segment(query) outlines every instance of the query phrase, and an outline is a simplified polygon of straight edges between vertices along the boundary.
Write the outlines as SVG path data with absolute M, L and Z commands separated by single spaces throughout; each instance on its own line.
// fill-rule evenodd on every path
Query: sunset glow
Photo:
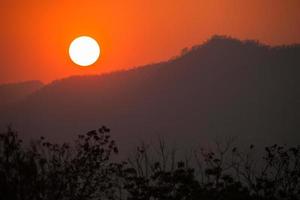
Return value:
M 254 39 L 272 45 L 283 44 L 300 43 L 300 14 L 299 10 L 300 0 L 246 0 L 242 1 L 232 0 L 181 0 L 163 1 L 159 0 L 131 1 L 109 1 L 89 0 L 85 1 L 73 0 L 52 1 L 48 0 L 42 1 L 35 0 L 19 1 L 0 1 L 0 23 L 1 27 L 0 40 L 1 48 L 0 52 L 1 58 L 0 63 L 2 70 L 0 76 L 1 82 L 15 82 L 36 79 L 46 82 L 75 75 L 97 74 L 130 68 L 151 63 L 167 60 L 179 54 L 183 48 L 202 43 L 215 34 L 227 35 L 241 39 Z M 90 35 L 98 40 L 102 48 L 101 57 L 93 67 L 84 68 L 75 67 L 68 54 L 68 49 L 75 36 Z
M 300 7 L 300 0 L 0 0 L 0 200 L 94 200 L 98 199 L 111 200 L 194 200 L 198 199 L 221 200 L 243 199 L 248 200 L 300 200 Z

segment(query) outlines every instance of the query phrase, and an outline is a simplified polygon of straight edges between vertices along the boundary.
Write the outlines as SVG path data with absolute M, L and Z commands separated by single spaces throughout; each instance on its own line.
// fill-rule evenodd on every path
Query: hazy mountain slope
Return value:
M 15 103 L 25 99 L 27 97 L 31 94 L 35 92 L 43 86 L 43 83 L 39 81 L 30 81 L 26 82 L 17 83 L 9 84 L 4 84 L 0 85 L 0 110 L 2 107 L 2 109 Z
M 2 117 L 2 123 L 11 122 L 27 137 L 34 135 L 45 135 L 54 139 L 65 139 L 71 137 L 80 132 L 106 125 L 112 129 L 114 134 L 122 146 L 126 146 L 139 139 L 145 139 L 162 135 L 170 141 L 175 141 L 189 145 L 196 142 L 201 143 L 216 137 L 238 136 L 242 141 L 261 143 L 285 142 L 298 144 L 300 140 L 299 131 L 299 99 L 300 46 L 271 48 L 251 41 L 242 42 L 237 40 L 220 37 L 215 37 L 202 45 L 196 47 L 175 59 L 164 63 L 151 65 L 127 71 L 98 76 L 74 77 L 56 81 L 44 87 L 16 106 Z

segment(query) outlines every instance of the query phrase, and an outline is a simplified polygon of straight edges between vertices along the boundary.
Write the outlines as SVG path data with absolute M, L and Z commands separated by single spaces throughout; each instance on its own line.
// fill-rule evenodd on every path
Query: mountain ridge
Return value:
M 171 60 L 134 69 L 96 76 L 73 77 L 53 82 L 32 94 L 0 118 L 2 122 L 6 121 L 15 122 L 16 128 L 23 132 L 24 136 L 30 138 L 34 130 L 54 139 L 67 139 L 75 134 L 95 128 L 102 125 L 106 125 L 114 131 L 117 138 L 123 145 L 130 144 L 139 139 L 148 139 L 158 134 L 176 141 L 188 144 L 196 140 L 207 141 L 217 137 L 229 137 L 236 136 L 248 141 L 296 143 L 300 140 L 296 133 L 300 130 L 299 123 L 299 82 L 298 78 L 300 62 L 300 46 L 296 45 L 289 47 L 270 47 L 256 42 L 242 41 L 225 37 L 217 36 L 202 45 L 184 51 L 181 55 Z
M 70 79 L 91 78 L 99 78 L 103 76 L 107 76 L 127 72 L 134 70 L 138 70 L 143 68 L 147 68 L 152 66 L 164 64 L 168 62 L 175 61 L 182 58 L 186 55 L 192 54 L 201 48 L 208 46 L 214 43 L 225 42 L 223 41 L 233 44 L 244 45 L 248 45 L 256 48 L 258 47 L 265 50 L 276 50 L 280 51 L 287 50 L 298 49 L 300 52 L 300 44 L 294 43 L 296 44 L 280 45 L 276 45 L 274 46 L 263 43 L 257 40 L 252 39 L 248 39 L 242 40 L 232 37 L 223 35 L 214 35 L 209 39 L 201 44 L 194 45 L 191 47 L 187 47 L 183 48 L 180 54 L 169 59 L 169 60 L 138 66 L 133 67 L 128 69 L 114 71 L 101 74 L 97 75 L 98 74 L 88 75 L 74 75 L 67 77 L 59 79 L 54 80 L 46 84 L 39 80 L 29 80 L 20 82 L 16 82 L 6 83 L 0 84 L 0 88 L 3 86 L 17 85 L 20 84 L 32 82 L 39 82 L 45 87 L 55 84 L 70 80 Z
M 15 83 L 8 83 L 0 85 L 0 108 L 7 107 L 11 106 L 13 104 L 23 100 L 29 96 L 31 94 L 37 91 L 43 87 L 44 85 L 41 81 L 33 80 L 32 81 L 28 81 Z

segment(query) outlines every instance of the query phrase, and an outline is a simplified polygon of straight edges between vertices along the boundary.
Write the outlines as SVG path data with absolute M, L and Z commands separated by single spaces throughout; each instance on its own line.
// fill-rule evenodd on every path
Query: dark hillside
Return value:
M 112 129 L 122 147 L 140 139 L 147 139 L 162 135 L 172 141 L 179 141 L 184 144 L 203 142 L 216 137 L 224 137 L 237 136 L 242 141 L 261 143 L 267 145 L 275 142 L 299 144 L 300 138 L 299 134 L 300 128 L 299 118 L 300 108 L 299 78 L 300 70 L 300 46 L 293 46 L 269 47 L 254 41 L 242 41 L 220 36 L 216 36 L 203 44 L 192 48 L 176 58 L 166 62 L 142 67 L 127 71 L 118 72 L 99 76 L 73 77 L 53 82 L 17 104 L 14 108 L 4 115 L 1 120 L 4 124 L 10 122 L 23 132 L 24 137 L 31 137 L 33 133 L 38 133 L 54 139 L 66 139 L 74 136 L 79 132 L 104 124 Z

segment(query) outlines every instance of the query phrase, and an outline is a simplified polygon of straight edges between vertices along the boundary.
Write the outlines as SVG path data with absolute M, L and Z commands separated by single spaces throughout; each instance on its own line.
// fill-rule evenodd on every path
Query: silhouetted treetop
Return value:
M 151 146 L 142 143 L 137 149 L 134 156 L 124 161 L 111 158 L 119 152 L 115 142 L 111 139 L 110 130 L 104 126 L 99 129 L 82 134 L 72 143 L 55 144 L 48 142 L 43 136 L 29 145 L 23 145 L 22 141 L 18 138 L 18 134 L 10 128 L 4 133 L 0 133 L 0 199 L 11 200 L 29 200 L 52 199 L 59 200 L 74 199 L 82 200 L 86 199 L 135 200 L 172 200 L 187 199 L 194 200 L 199 199 L 216 200 L 239 199 L 258 200 L 275 200 L 280 199 L 293 200 L 300 199 L 300 146 L 293 147 L 274 145 L 266 147 L 261 160 L 255 152 L 255 145 L 250 145 L 248 151 L 242 151 L 230 142 L 223 144 L 217 143 L 214 151 L 201 149 L 192 153 L 190 159 L 181 160 L 176 155 L 176 151 L 170 149 L 163 140 L 159 140 L 159 145 L 155 156 L 150 150 Z

